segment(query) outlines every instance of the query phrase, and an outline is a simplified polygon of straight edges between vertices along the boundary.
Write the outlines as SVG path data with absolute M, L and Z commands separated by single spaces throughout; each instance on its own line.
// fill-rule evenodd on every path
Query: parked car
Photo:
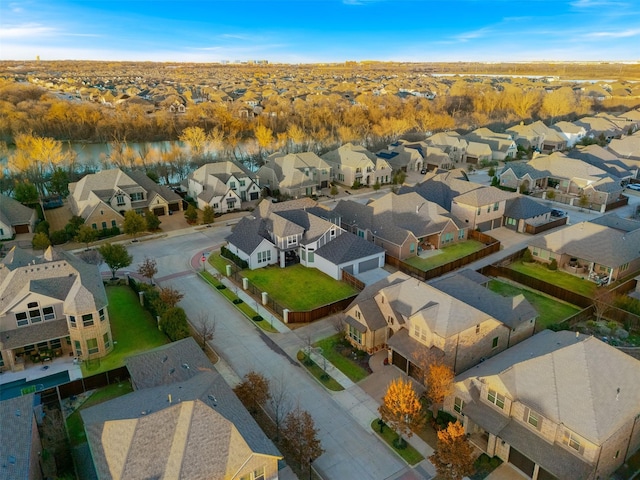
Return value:
M 628 189 L 636 191 L 640 191 L 640 184 L 636 184 L 638 183 L 634 184 L 629 184 L 625 187 Z
M 566 212 L 562 210 L 558 209 L 552 209 L 551 212 L 551 216 L 558 217 L 562 217 L 566 216 Z

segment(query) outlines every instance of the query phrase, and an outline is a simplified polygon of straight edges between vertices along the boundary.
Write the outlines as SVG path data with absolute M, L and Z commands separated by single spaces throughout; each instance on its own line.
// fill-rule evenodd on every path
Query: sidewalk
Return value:
M 322 320 L 296 330 L 292 330 L 258 302 L 245 291 L 223 275 L 220 281 L 228 288 L 232 288 L 236 295 L 253 308 L 280 333 L 275 334 L 265 333 L 290 359 L 297 363 L 297 352 L 306 350 L 307 346 L 306 339 L 307 334 L 313 343 L 335 332 L 329 318 Z M 332 397 L 364 430 L 372 435 L 376 435 L 371 428 L 371 423 L 374 419 L 379 417 L 378 408 L 381 404 L 352 381 L 330 362 L 326 359 L 326 372 L 342 386 L 345 390 L 337 392 L 327 391 Z M 433 449 L 420 438 L 415 435 L 406 440 L 425 457 L 424 461 L 414 467 L 406 466 L 419 476 L 406 477 L 407 472 L 401 473 L 393 478 L 417 479 L 422 478 L 429 479 L 436 475 L 435 467 L 429 462 L 428 457 L 433 454 Z M 233 385 L 238 384 L 240 380 L 224 361 L 220 366 L 222 375 Z M 200 270 L 199 265 L 201 256 L 213 248 L 209 248 L 196 254 L 193 258 L 191 263 L 194 270 Z M 312 351 L 310 357 L 319 366 L 325 366 L 325 358 L 318 352 Z M 206 261 L 205 270 L 213 275 L 219 273 Z M 386 383 L 388 377 L 380 375 L 378 381 Z M 369 378 L 375 383 L 374 373 Z

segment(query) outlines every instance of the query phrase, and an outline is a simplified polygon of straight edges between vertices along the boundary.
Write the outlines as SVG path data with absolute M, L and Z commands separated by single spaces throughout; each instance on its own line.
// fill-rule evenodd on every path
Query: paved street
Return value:
M 299 405 L 311 413 L 320 432 L 320 436 L 325 453 L 314 462 L 314 467 L 327 479 L 365 478 L 372 479 L 398 478 L 411 470 L 396 456 L 366 427 L 375 417 L 377 403 L 356 385 L 336 394 L 329 393 L 304 371 L 300 365 L 291 359 L 305 343 L 294 331 L 269 335 L 273 342 L 265 341 L 265 335 L 199 278 L 191 268 L 190 261 L 194 255 L 221 243 L 229 228 L 224 225 L 179 236 L 170 236 L 160 241 L 150 241 L 133 244 L 128 248 L 135 260 L 130 270 L 135 271 L 137 263 L 143 260 L 145 255 L 156 259 L 159 270 L 156 280 L 161 284 L 175 287 L 186 294 L 181 303 L 190 319 L 204 313 L 216 321 L 215 337 L 212 342 L 221 359 L 219 368 L 232 384 L 249 371 L 256 370 L 273 381 L 284 380 L 292 406 Z M 418 473 L 416 478 L 430 478 Z

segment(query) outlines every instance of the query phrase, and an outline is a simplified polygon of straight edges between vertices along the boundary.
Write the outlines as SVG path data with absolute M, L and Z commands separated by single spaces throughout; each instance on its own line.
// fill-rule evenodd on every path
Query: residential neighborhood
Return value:
M 253 62 L 267 73 L 249 80 L 221 67 L 226 79 L 202 77 L 199 84 L 87 74 L 82 83 L 25 76 L 28 87 L 61 90 L 75 101 L 108 109 L 135 108 L 143 118 L 172 119 L 180 140 L 144 140 L 134 149 L 102 139 L 92 159 L 77 165 L 59 140 L 25 132 L 7 150 L 7 181 L 0 182 L 0 478 L 38 480 L 48 478 L 144 479 L 151 478 L 269 480 L 358 478 L 401 480 L 434 479 L 633 480 L 640 470 L 640 112 L 638 106 L 493 123 L 418 125 L 407 127 L 388 116 L 364 130 L 347 118 L 404 107 L 407 117 L 439 97 L 461 97 L 462 83 L 485 85 L 485 98 L 518 83 L 541 92 L 607 98 L 612 91 L 635 92 L 635 84 L 602 85 L 520 78 L 414 76 L 365 66 L 359 77 L 335 76 L 301 67 L 293 74 Z M 318 97 L 331 97 L 348 112 L 330 133 L 318 119 L 313 139 L 291 119 L 322 104 Z M 446 457 L 459 461 L 465 474 L 442 473 Z M 33 168 L 18 168 L 27 151 Z M 48 146 L 46 160 L 36 153 Z

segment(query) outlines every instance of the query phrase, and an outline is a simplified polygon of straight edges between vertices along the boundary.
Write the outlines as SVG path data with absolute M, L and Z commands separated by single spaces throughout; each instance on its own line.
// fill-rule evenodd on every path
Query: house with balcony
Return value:
M 159 216 L 166 215 L 183 210 L 183 203 L 182 198 L 166 186 L 156 184 L 143 171 L 131 171 L 126 173 L 120 169 L 110 169 L 86 175 L 78 181 L 69 184 L 69 205 L 73 214 L 82 217 L 87 225 L 95 229 L 104 229 L 122 226 L 125 212 L 131 210 L 141 214 L 148 210 Z
M 410 376 L 422 381 L 421 367 L 426 358 L 438 358 L 457 372 L 461 372 L 533 335 L 537 312 L 522 295 L 512 298 L 503 297 L 481 285 L 489 279 L 475 272 L 463 271 L 449 278 L 428 284 L 400 272 L 394 273 L 374 284 L 367 286 L 345 310 L 346 336 L 355 348 L 373 352 L 387 347 L 389 362 Z
M 98 479 L 157 478 L 201 478 L 249 480 L 278 480 L 278 461 L 283 457 L 241 403 L 231 388 L 202 351 L 193 338 L 190 337 L 125 359 L 134 388 L 133 392 L 85 409 L 81 411 L 89 449 Z
M 15 234 L 32 233 L 37 219 L 37 215 L 35 210 L 24 205 L 12 198 L 4 195 L 0 195 L 0 240 L 11 239 Z
M 247 262 L 250 269 L 260 268 L 268 265 L 277 264 L 283 268 L 292 264 L 299 263 L 307 267 L 315 268 L 337 280 L 342 280 L 342 270 L 354 275 L 385 266 L 385 252 L 383 248 L 349 232 L 340 226 L 339 214 L 321 207 L 311 199 L 310 198 L 274 203 L 263 200 L 250 216 L 243 217 L 226 239 L 230 251 Z
M 276 195 L 277 193 L 294 198 L 298 198 L 306 196 L 319 195 L 322 189 L 328 188 L 331 180 L 331 166 L 313 152 L 303 152 L 294 154 L 274 153 L 265 159 L 264 164 L 255 174 L 256 180 L 260 187 L 266 191 L 267 195 Z
M 325 153 L 322 157 L 331 167 L 333 175 L 333 180 L 343 185 L 350 187 L 354 185 L 358 185 L 371 186 L 377 183 L 381 185 L 390 183 L 392 180 L 393 169 L 387 160 L 377 156 L 363 147 L 348 142 L 337 149 Z
M 342 228 L 383 248 L 390 255 L 401 260 L 418 255 L 424 250 L 438 249 L 442 247 L 467 240 L 468 227 L 455 218 L 439 205 L 428 201 L 415 192 L 400 194 L 391 192 L 381 198 L 364 205 L 350 200 L 340 200 L 333 211 L 340 219 Z
M 84 262 L 70 252 L 48 248 L 42 257 L 36 257 L 14 246 L 0 262 L 0 369 L 15 371 L 23 370 L 41 362 L 65 355 L 71 355 L 80 359 L 92 359 L 102 357 L 112 351 L 113 343 L 107 306 L 107 297 L 98 267 Z
M 188 195 L 197 201 L 198 208 L 203 209 L 206 205 L 211 206 L 216 213 L 222 214 L 235 210 L 242 209 L 242 203 L 260 200 L 261 190 L 251 173 L 245 168 L 232 161 L 220 161 L 222 162 L 209 163 L 202 166 L 189 175 L 186 181 Z
M 490 457 L 496 456 L 514 467 L 527 477 L 536 480 L 590 480 L 608 478 L 640 448 L 640 361 L 593 337 L 567 331 L 555 332 L 545 330 L 455 377 L 452 393 L 445 399 L 444 410 L 457 417 L 463 425 L 470 441 Z

